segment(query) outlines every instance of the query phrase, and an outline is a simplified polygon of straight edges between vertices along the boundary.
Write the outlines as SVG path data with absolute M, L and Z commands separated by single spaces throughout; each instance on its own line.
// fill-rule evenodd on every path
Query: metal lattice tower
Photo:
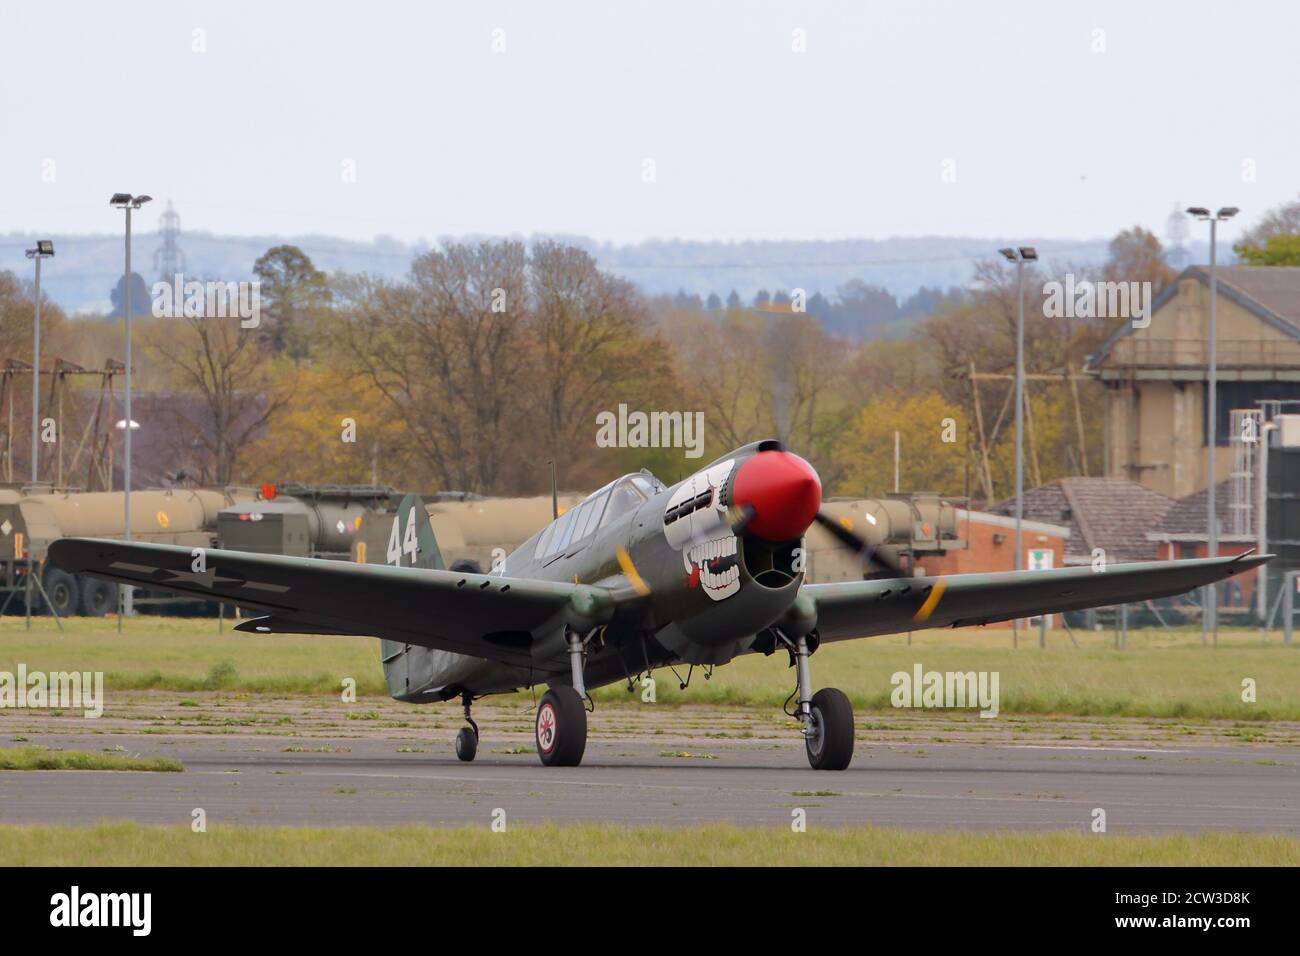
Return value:
M 1167 260 L 1176 271 L 1182 269 L 1190 259 L 1190 253 L 1187 247 L 1189 232 L 1188 218 L 1180 202 L 1176 202 L 1166 222 L 1166 237 L 1168 244 L 1166 255 Z
M 185 269 L 185 256 L 179 245 L 180 225 L 180 218 L 169 199 L 165 211 L 161 214 L 159 230 L 162 244 L 155 252 L 153 261 L 155 270 L 161 279 L 168 282 L 178 273 L 183 274 Z
M 1229 526 L 1225 531 L 1236 536 L 1248 536 L 1255 533 L 1254 503 L 1255 495 L 1253 484 L 1257 467 L 1257 448 L 1261 433 L 1260 429 L 1263 421 L 1261 409 L 1232 409 L 1230 413 L 1230 429 L 1229 442 L 1233 457 L 1229 493 Z

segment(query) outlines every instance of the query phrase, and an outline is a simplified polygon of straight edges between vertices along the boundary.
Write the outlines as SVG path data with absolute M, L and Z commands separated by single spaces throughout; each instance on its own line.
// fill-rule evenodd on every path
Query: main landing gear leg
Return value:
M 811 652 L 806 635 L 792 640 L 784 639 L 792 654 L 797 672 L 797 690 L 798 702 L 796 715 L 802 724 L 808 760 L 813 769 L 826 770 L 844 770 L 850 765 L 854 748 L 854 724 L 851 704 L 843 692 L 834 688 L 825 688 L 813 694 L 810 661 Z
M 467 693 L 462 696 L 462 701 L 465 719 L 469 725 L 458 732 L 455 743 L 457 757 L 462 761 L 468 762 L 474 760 L 477 750 L 479 738 L 479 729 L 471 714 L 472 696 Z
M 585 750 L 587 730 L 584 671 L 586 649 L 584 639 L 575 631 L 566 629 L 566 640 L 570 657 L 572 686 L 558 684 L 549 688 L 538 707 L 535 728 L 537 751 L 542 763 L 547 766 L 578 766 Z
M 578 633 L 570 629 L 566 631 L 566 636 L 571 667 L 571 678 L 573 688 L 582 699 L 586 697 L 584 676 L 586 651 L 584 642 Z

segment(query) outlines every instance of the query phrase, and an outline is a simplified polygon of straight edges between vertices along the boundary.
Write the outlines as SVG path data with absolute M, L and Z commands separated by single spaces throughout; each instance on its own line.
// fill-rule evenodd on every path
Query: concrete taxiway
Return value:
M 597 710 L 583 766 L 572 769 L 542 768 L 531 748 L 531 707 L 517 703 L 480 708 L 483 738 L 478 759 L 469 765 L 455 760 L 450 742 L 459 723 L 450 704 L 436 712 L 369 703 L 338 706 L 306 698 L 267 700 L 237 696 L 137 693 L 98 721 L 9 711 L 0 720 L 0 747 L 37 746 L 170 757 L 184 763 L 185 772 L 0 771 L 0 823 L 82 824 L 124 818 L 148 824 L 188 824 L 196 807 L 215 823 L 310 825 L 373 824 L 488 825 L 498 809 L 512 822 L 595 822 L 670 825 L 722 822 L 786 827 L 797 807 L 806 811 L 809 826 L 867 825 L 928 829 L 1087 830 L 1097 807 L 1106 811 L 1107 832 L 1264 831 L 1300 835 L 1300 757 L 1294 724 L 1244 734 L 1237 725 L 1070 718 L 983 721 L 963 715 L 916 714 L 860 717 L 855 761 L 846 773 L 817 773 L 808 769 L 797 734 L 785 719 L 729 708 L 615 706 Z

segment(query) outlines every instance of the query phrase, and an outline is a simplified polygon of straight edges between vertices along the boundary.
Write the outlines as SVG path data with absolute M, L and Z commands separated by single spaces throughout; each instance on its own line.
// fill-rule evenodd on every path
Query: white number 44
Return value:
M 416 529 L 416 509 L 412 508 L 408 514 L 408 518 L 404 534 L 399 535 L 400 516 L 395 516 L 392 527 L 386 557 L 389 564 L 401 566 L 401 558 L 403 553 L 409 554 L 412 566 L 416 562 L 418 550 L 418 543 Z

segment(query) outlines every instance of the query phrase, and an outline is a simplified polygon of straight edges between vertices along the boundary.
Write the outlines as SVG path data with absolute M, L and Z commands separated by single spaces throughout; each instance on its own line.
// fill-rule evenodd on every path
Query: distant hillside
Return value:
M 975 261 L 996 255 L 997 248 L 1021 241 L 1034 244 L 1049 264 L 1097 265 L 1106 259 L 1108 239 L 1086 240 L 924 237 L 877 240 L 715 242 L 655 240 L 621 246 L 579 236 L 546 236 L 590 250 L 604 268 L 628 278 L 649 294 L 728 295 L 733 289 L 748 303 L 759 290 L 777 291 L 797 288 L 831 297 L 841 285 L 853 279 L 884 288 L 901 299 L 924 287 L 945 289 L 969 282 Z M 388 277 L 404 276 L 413 257 L 429 248 L 428 242 L 407 243 L 383 236 L 367 243 L 327 236 L 219 236 L 204 232 L 182 232 L 179 243 L 186 259 L 187 276 L 239 280 L 249 278 L 256 258 L 272 246 L 287 243 L 299 246 L 324 270 L 368 273 Z M 69 312 L 108 312 L 111 291 L 122 273 L 123 243 L 121 235 L 41 235 L 56 243 L 56 257 L 43 268 L 43 291 Z M 153 256 L 161 244 L 158 232 L 137 232 L 133 240 L 133 269 L 151 283 L 159 278 Z M 30 268 L 22 253 L 37 236 L 14 232 L 0 237 L 0 268 L 25 275 Z M 1206 262 L 1209 253 L 1204 243 L 1190 243 L 1187 259 Z

